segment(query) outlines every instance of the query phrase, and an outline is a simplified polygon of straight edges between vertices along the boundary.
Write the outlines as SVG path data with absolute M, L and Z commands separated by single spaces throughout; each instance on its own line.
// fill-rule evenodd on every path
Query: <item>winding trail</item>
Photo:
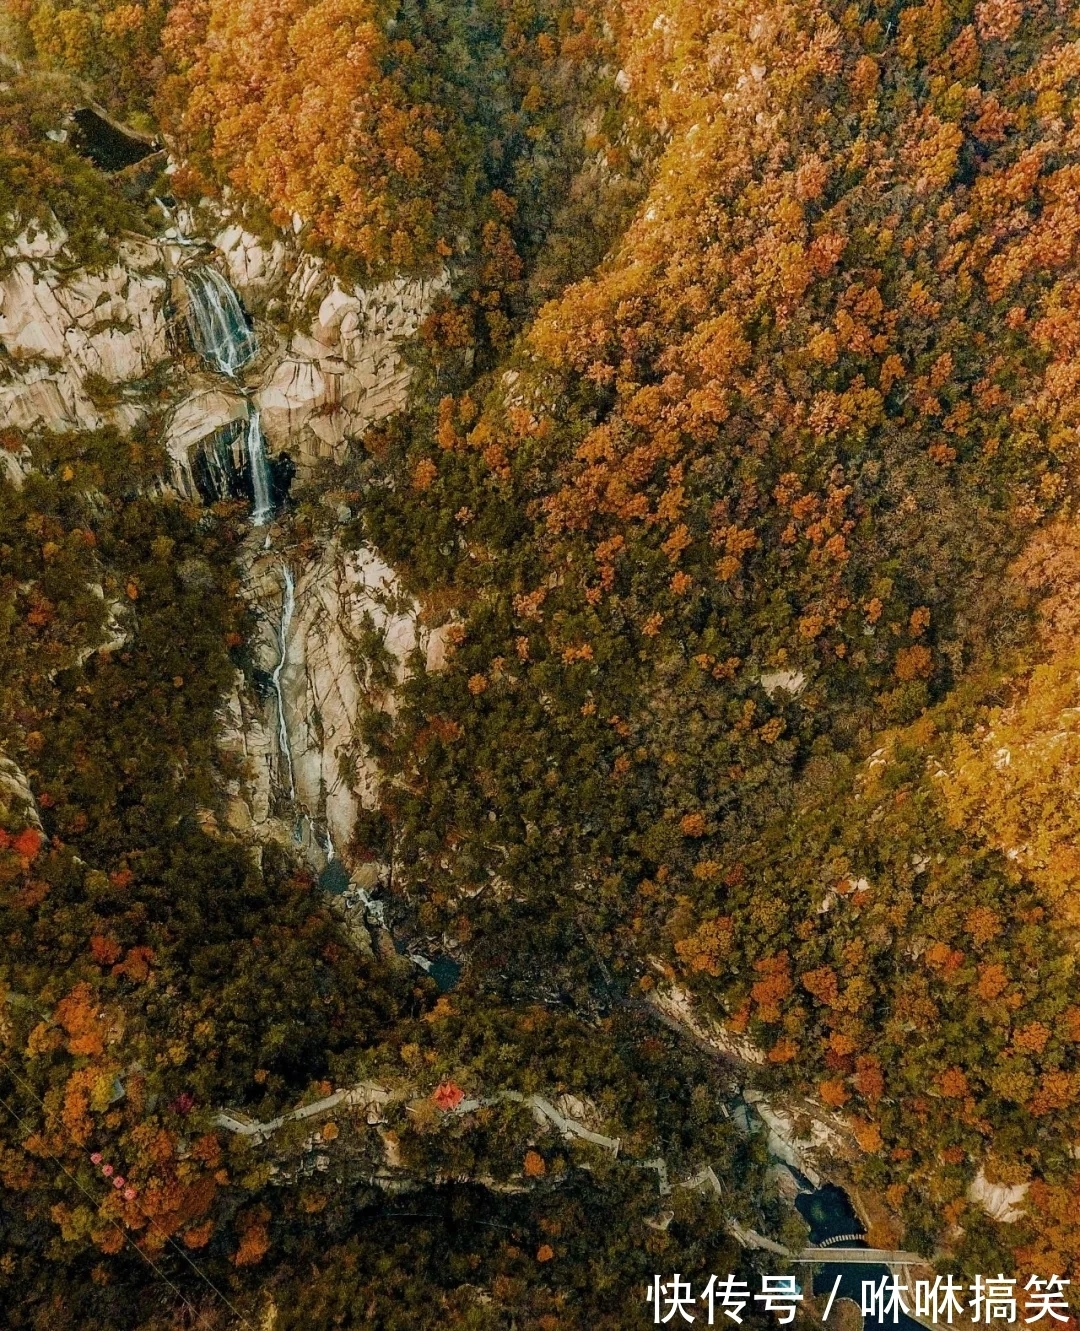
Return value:
M 341 1090 L 268 1121 L 248 1120 L 222 1110 L 213 1119 L 214 1125 L 243 1136 L 266 1140 L 287 1123 L 313 1117 L 342 1105 L 352 1107 L 376 1105 L 380 1107 L 406 1099 L 407 1092 L 392 1092 L 376 1084 L 366 1082 Z M 576 1120 L 564 1115 L 544 1097 L 534 1094 L 528 1096 L 516 1091 L 501 1091 L 489 1097 L 465 1099 L 445 1113 L 459 1117 L 483 1107 L 489 1107 L 508 1102 L 522 1103 L 530 1107 L 538 1119 L 550 1123 L 566 1137 L 575 1137 L 610 1151 L 617 1158 L 622 1140 L 594 1132 Z

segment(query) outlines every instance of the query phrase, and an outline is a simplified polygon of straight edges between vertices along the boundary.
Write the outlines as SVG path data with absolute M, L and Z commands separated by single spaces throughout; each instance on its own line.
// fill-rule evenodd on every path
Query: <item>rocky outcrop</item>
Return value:
M 226 273 L 251 312 L 275 321 L 255 320 L 262 353 L 240 379 L 258 413 L 269 453 L 289 452 L 301 469 L 309 471 L 321 460 L 342 461 L 350 439 L 361 435 L 370 424 L 405 406 L 410 373 L 400 354 L 400 343 L 415 333 L 437 293 L 448 285 L 445 274 L 430 280 L 394 280 L 368 290 L 357 287 L 347 291 L 316 257 L 296 254 L 288 237 L 265 242 L 234 221 L 215 234 L 220 269 Z M 181 478 L 191 475 L 191 451 L 201 440 L 185 426 L 184 438 L 170 434 L 170 452 Z M 174 302 L 181 311 L 186 299 L 182 280 L 175 283 Z M 219 423 L 201 433 L 204 439 L 221 427 Z
M 746 1037 L 740 1036 L 708 1017 L 695 1007 L 689 993 L 680 986 L 672 984 L 650 990 L 647 1001 L 661 1014 L 666 1023 L 690 1035 L 696 1043 L 726 1059 L 748 1065 L 763 1065 L 766 1061 L 766 1055 Z M 654 966 L 662 972 L 666 969 L 661 961 L 653 959 Z
M 764 691 L 771 699 L 777 691 L 784 692 L 795 698 L 803 691 L 805 685 L 805 675 L 800 671 L 785 669 L 781 669 L 761 674 L 759 681 Z
M 394 688 L 404 676 L 410 654 L 417 648 L 426 652 L 428 635 L 419 622 L 416 607 L 402 592 L 391 569 L 370 550 L 344 551 L 334 542 L 296 578 L 294 617 L 286 640 L 284 665 L 280 677 L 297 803 L 325 826 L 336 847 L 348 847 L 360 807 L 374 807 L 378 773 L 358 734 L 364 709 L 372 707 L 394 710 Z
M 282 837 L 285 824 L 272 816 L 275 803 L 291 823 L 288 834 L 317 869 L 326 865 L 327 837 L 357 882 L 370 889 L 375 880 L 363 876 L 374 866 L 351 863 L 349 848 L 360 809 L 376 807 L 379 772 L 360 735 L 363 717 L 371 708 L 393 713 L 396 689 L 415 662 L 435 670 L 442 659 L 447 627 L 429 628 L 422 623 L 417 605 L 404 594 L 392 570 L 369 548 L 347 551 L 333 540 L 295 575 L 292 616 L 282 616 L 285 599 L 283 568 L 290 552 L 260 554 L 245 573 L 245 593 L 259 617 L 259 629 L 252 647 L 261 689 L 244 689 L 241 676 L 220 717 L 219 743 L 244 760 L 247 779 L 230 787 L 229 825 L 260 840 Z M 278 698 L 270 682 L 277 671 L 288 751 L 283 750 Z M 281 628 L 287 619 L 282 661 Z
M 272 817 L 272 775 L 276 752 L 273 725 L 267 714 L 267 707 L 251 696 L 246 687 L 243 673 L 238 670 L 218 715 L 217 741 L 220 749 L 240 759 L 243 776 L 230 780 L 227 791 L 226 821 L 231 830 L 242 836 L 250 836 L 259 841 L 275 840 L 284 843 L 288 838 L 288 831 L 284 823 Z
M 400 356 L 399 344 L 415 333 L 437 293 L 446 287 L 446 275 L 429 281 L 399 279 L 368 290 L 357 288 L 347 292 L 335 279 L 328 283 L 318 262 L 308 257 L 297 267 L 289 286 L 289 306 L 295 310 L 313 302 L 323 287 L 329 286 L 310 323 L 310 333 L 293 332 L 280 356 L 265 371 L 254 396 L 269 443 L 274 450 L 299 447 L 298 460 L 303 467 L 326 457 L 341 462 L 348 438 L 360 435 L 371 423 L 405 407 L 410 371 Z
M 1030 1186 L 1024 1182 L 1011 1185 L 1003 1182 L 991 1182 L 986 1173 L 985 1167 L 981 1166 L 968 1188 L 968 1199 L 983 1209 L 990 1218 L 1000 1223 L 1014 1223 L 1022 1219 L 1025 1213 L 1024 1202 Z
M 111 653 L 121 649 L 129 642 L 132 623 L 132 618 L 129 605 L 115 598 L 106 599 L 104 587 L 97 582 L 88 584 L 88 590 L 99 599 L 106 603 L 107 615 L 99 641 L 80 649 L 75 660 L 80 667 L 93 656 L 99 653 Z
M 97 428 L 106 421 L 128 430 L 141 413 L 134 402 L 97 406 L 88 384 L 121 385 L 144 378 L 168 355 L 164 306 L 168 292 L 160 252 L 153 244 L 133 239 L 120 243 L 116 262 L 101 271 L 63 272 L 65 233 L 56 225 L 25 231 L 4 253 L 15 261 L 0 280 L 0 417 L 17 428 L 59 430 Z
M 277 238 L 267 244 L 236 222 L 232 222 L 214 236 L 214 245 L 222 257 L 227 276 L 250 310 L 258 311 L 286 275 L 287 252 L 284 242 Z
M 854 1158 L 859 1152 L 851 1132 L 840 1116 L 827 1111 L 821 1104 L 788 1094 L 769 1097 L 749 1084 L 757 1070 L 767 1064 L 766 1055 L 745 1037 L 737 1035 L 696 1008 L 689 993 L 676 984 L 650 990 L 648 1000 L 668 1026 L 691 1038 L 701 1048 L 707 1049 L 731 1063 L 736 1068 L 743 1099 L 765 1127 L 769 1152 L 777 1160 L 798 1170 L 817 1188 L 829 1174 L 834 1162 Z M 654 962 L 663 971 L 663 963 Z
M 310 469 L 323 458 L 342 462 L 348 440 L 405 404 L 410 374 L 399 347 L 418 327 L 447 278 L 389 281 L 369 290 L 343 287 L 319 259 L 298 254 L 290 236 L 262 240 L 225 212 L 205 209 L 169 217 L 174 224 L 154 241 L 130 236 L 118 242 L 115 260 L 100 271 L 76 268 L 67 249 L 68 237 L 59 223 L 31 224 L 5 249 L 0 286 L 0 419 L 23 431 L 96 429 L 108 423 L 126 433 L 159 401 L 160 381 L 151 400 L 143 381 L 170 358 L 168 392 L 175 403 L 166 439 L 176 485 L 194 498 L 194 456 L 202 443 L 242 414 L 241 389 L 260 412 L 264 438 L 271 453 L 289 452 L 301 468 Z M 227 381 L 211 386 L 171 352 L 169 319 L 182 328 L 187 295 L 184 274 L 189 264 L 216 263 L 256 315 L 258 336 L 262 351 L 232 389 Z M 213 224 L 214 245 L 192 233 L 200 219 Z
M 89 430 L 110 422 L 126 432 L 149 410 L 165 411 L 165 443 L 175 487 L 190 500 L 223 490 L 207 483 L 206 472 L 240 474 L 247 460 L 225 456 L 244 449 L 239 424 L 257 412 L 268 453 L 286 452 L 308 470 L 322 459 L 342 460 L 349 442 L 374 421 L 405 406 L 410 372 L 400 348 L 415 332 L 448 278 L 388 281 L 369 290 L 344 286 L 318 259 L 298 254 L 292 236 L 259 239 L 238 216 L 210 207 L 168 214 L 169 229 L 154 241 L 131 237 L 118 242 L 114 260 L 97 273 L 74 267 L 62 227 L 30 225 L 8 250 L 0 288 L 0 417 L 21 429 Z M 306 850 L 328 835 L 344 851 L 352 838 L 359 809 L 375 800 L 377 773 L 359 738 L 360 719 L 367 707 L 390 709 L 410 653 L 419 648 L 435 666 L 443 657 L 443 635 L 421 628 L 417 608 L 402 596 L 391 570 L 370 551 L 345 552 L 332 542 L 303 567 L 295 569 L 295 610 L 280 657 L 281 558 L 252 543 L 244 586 L 262 624 L 256 644 L 256 688 L 236 686 L 220 716 L 222 747 L 242 757 L 244 774 L 228 790 L 227 823 L 256 841 L 293 835 L 307 813 Z M 216 263 L 255 314 L 260 353 L 229 377 L 181 355 L 189 267 Z M 0 468 L 19 485 L 32 462 L 26 453 L 3 451 Z M 276 715 L 276 685 L 281 688 L 283 718 Z
M 173 465 L 175 479 L 179 489 L 188 497 L 195 499 L 198 495 L 192 462 L 201 445 L 230 424 L 247 418 L 250 409 L 247 400 L 238 390 L 230 390 L 220 382 L 208 380 L 177 405 L 171 415 L 166 430 L 166 448 Z
M 33 467 L 32 453 L 25 443 L 16 448 L 0 447 L 0 480 L 5 480 L 19 490 Z
M 826 1178 L 830 1157 L 843 1158 L 852 1154 L 852 1140 L 835 1117 L 830 1115 L 818 1105 L 809 1101 L 799 1101 L 792 1097 L 767 1097 L 759 1091 L 748 1087 L 743 1089 L 743 1097 L 754 1109 L 766 1128 L 769 1153 L 775 1158 L 799 1170 L 816 1189 Z
M 27 779 L 21 768 L 0 750 L 0 806 L 24 818 L 41 832 L 42 826 L 39 812 Z

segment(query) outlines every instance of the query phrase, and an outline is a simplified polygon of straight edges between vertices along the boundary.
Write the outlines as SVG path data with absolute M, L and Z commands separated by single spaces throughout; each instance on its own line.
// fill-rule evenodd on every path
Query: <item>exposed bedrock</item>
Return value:
M 4 253 L 9 265 L 0 281 L 0 419 L 11 426 L 27 430 L 42 428 L 56 431 L 96 428 L 107 422 L 127 431 L 146 413 L 138 391 L 122 391 L 148 376 L 169 354 L 165 308 L 168 287 L 158 246 L 136 239 L 121 241 L 115 262 L 101 271 L 67 271 L 64 252 L 67 236 L 55 223 L 52 228 L 27 228 Z M 119 389 L 104 402 L 101 389 Z
M 393 712 L 394 690 L 412 666 L 414 651 L 426 667 L 437 668 L 445 630 L 425 628 L 415 604 L 403 594 L 392 570 L 369 548 L 347 551 L 330 541 L 315 559 L 294 572 L 293 613 L 283 616 L 283 565 L 290 553 L 268 552 L 257 560 L 245 581 L 246 591 L 258 611 L 261 626 L 253 649 L 260 678 L 266 681 L 258 718 L 252 717 L 250 701 L 237 700 L 225 732 L 225 746 L 245 753 L 250 767 L 249 808 L 253 827 L 270 815 L 276 790 L 280 806 L 291 784 L 293 809 L 309 816 L 347 862 L 359 810 L 375 806 L 379 773 L 359 734 L 364 711 L 371 708 Z M 269 682 L 278 664 L 284 735 L 274 713 L 280 704 Z M 281 628 L 286 623 L 283 659 Z
M 370 289 L 344 288 L 317 259 L 298 254 L 289 239 L 261 240 L 227 217 L 211 242 L 191 233 L 192 218 L 185 216 L 185 226 L 152 239 L 129 236 L 118 243 L 115 261 L 98 271 L 75 267 L 65 231 L 57 224 L 30 224 L 0 259 L 0 419 L 17 429 L 63 431 L 111 425 L 126 433 L 153 411 L 171 414 L 167 444 L 177 484 L 189 494 L 194 451 L 232 417 L 223 402 L 233 389 L 247 395 L 259 413 L 269 453 L 289 452 L 302 472 L 324 458 L 342 459 L 349 439 L 406 403 L 409 373 L 400 353 L 401 342 L 414 334 L 446 278 L 389 281 Z M 222 381 L 218 396 L 208 395 L 206 346 L 200 359 L 180 354 L 192 345 L 191 297 L 230 291 L 229 283 L 238 294 L 247 319 L 253 319 L 252 353 L 227 364 L 211 357 Z

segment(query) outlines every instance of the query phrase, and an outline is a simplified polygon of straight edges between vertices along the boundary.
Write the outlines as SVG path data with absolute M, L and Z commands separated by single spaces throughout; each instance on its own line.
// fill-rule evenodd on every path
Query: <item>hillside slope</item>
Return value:
M 25 881 L 44 846 L 10 816 L 15 952 L 33 935 L 64 985 L 8 959 L 17 986 L 55 1015 L 11 1038 L 35 1085 L 49 1086 L 84 1141 L 93 1129 L 132 1143 L 155 1116 L 186 1150 L 179 1096 L 273 1115 L 336 1084 L 381 1077 L 399 1091 L 399 1118 L 363 1125 L 337 1182 L 271 1189 L 269 1173 L 201 1122 L 208 1178 L 217 1149 L 236 1151 L 170 1232 L 192 1234 L 215 1271 L 257 1307 L 247 1266 L 274 1273 L 283 1325 L 316 1251 L 322 1274 L 294 1317 L 348 1317 L 334 1290 L 357 1284 L 387 1326 L 410 1252 L 427 1254 L 404 1308 L 431 1302 L 451 1325 L 505 1325 L 521 1307 L 546 1331 L 641 1316 L 644 1265 L 737 1260 L 722 1229 L 734 1214 L 799 1242 L 796 1224 L 762 1179 L 765 1145 L 728 1121 L 730 1077 L 757 1093 L 810 1105 L 842 1145 L 829 1163 L 861 1199 L 873 1240 L 933 1255 L 952 1271 L 1080 1274 L 1080 1005 L 1075 1001 L 1077 860 L 1073 846 L 1080 33 L 1072 13 L 1020 0 L 857 8 L 805 1 L 564 7 L 513 3 L 12 7 L 25 59 L 102 81 L 121 40 L 146 44 L 138 91 L 115 90 L 119 106 L 156 116 L 175 157 L 174 202 L 237 215 L 348 281 L 447 271 L 410 351 L 410 405 L 307 469 L 276 529 L 278 545 L 309 564 L 333 549 L 375 549 L 447 650 L 389 682 L 376 643 L 356 720 L 379 794 L 339 850 L 347 871 L 372 886 L 381 864 L 382 949 L 358 957 L 291 850 L 219 842 L 195 824 L 235 776 L 210 744 L 250 627 L 224 570 L 248 538 L 240 505 L 204 511 L 126 490 L 113 435 L 27 443 L 39 472 L 5 516 L 12 756 L 28 772 L 57 883 Z M 177 1069 L 202 1021 L 188 1001 L 183 1037 L 139 1028 L 168 1107 L 112 1109 L 82 1013 L 96 988 L 143 984 L 151 948 L 165 976 L 196 966 L 203 1003 L 262 990 L 253 951 L 272 936 L 281 985 L 266 1008 L 221 1011 L 236 1026 L 185 1081 Z M 94 619 L 72 587 L 93 578 L 147 590 L 144 653 L 120 699 L 92 655 L 40 676 L 26 664 L 40 637 Z M 480 1103 L 494 1088 L 574 1096 L 623 1142 L 620 1165 L 543 1146 L 525 1119 Z M 229 937 L 208 957 L 172 920 L 158 850 L 180 828 L 192 868 L 186 930 L 222 873 L 241 903 L 222 925 Z M 107 1247 L 93 1218 L 63 1209 L 24 1162 L 41 1140 L 11 1139 L 12 1177 L 63 1230 L 64 1253 L 85 1306 Z M 402 1161 L 428 1211 L 415 1239 L 373 1238 L 371 1127 L 383 1162 Z M 665 1223 L 631 1181 L 656 1153 L 693 1180 L 714 1159 L 731 1172 L 722 1206 L 690 1187 Z M 197 706 L 173 657 L 176 607 L 189 605 L 170 552 L 216 566 L 189 631 L 200 668 Z M 463 966 L 460 988 L 440 996 L 394 957 L 394 937 L 443 949 Z M 500 1216 L 513 1233 L 489 1251 L 444 1229 L 445 1208 Z M 106 774 L 114 710 L 144 753 L 117 787 Z M 106 928 L 63 841 L 126 923 Z M 590 1225 L 619 1221 L 603 1254 L 582 1247 Z M 142 906 L 115 903 L 116 875 L 134 874 Z M 308 327 L 302 300 L 284 309 L 282 338 Z M 93 465 L 77 504 L 64 470 Z M 187 767 L 167 791 L 168 758 L 179 742 Z

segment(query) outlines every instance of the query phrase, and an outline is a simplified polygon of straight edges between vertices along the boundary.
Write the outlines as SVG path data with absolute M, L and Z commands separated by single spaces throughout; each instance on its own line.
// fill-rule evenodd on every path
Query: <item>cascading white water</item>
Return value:
M 184 273 L 189 299 L 188 318 L 193 340 L 201 355 L 217 370 L 233 378 L 258 352 L 258 342 L 246 319 L 238 295 L 221 273 L 212 264 L 188 267 Z M 278 631 L 278 658 L 270 678 L 276 701 L 279 749 L 290 801 L 296 800 L 295 780 L 281 678 L 286 662 L 288 637 L 295 608 L 295 589 L 291 570 L 285 561 L 281 566 L 283 596 Z M 266 525 L 273 514 L 273 483 L 258 409 L 252 404 L 248 415 L 245 442 L 253 496 L 252 524 L 257 527 Z M 212 479 L 222 495 L 229 493 L 229 481 L 215 448 L 206 455 Z M 331 843 L 328 858 L 334 857 Z
M 184 276 L 189 298 L 188 318 L 193 340 L 201 355 L 218 371 L 233 377 L 258 354 L 258 342 L 247 321 L 237 293 L 216 267 L 206 264 L 186 268 Z M 273 484 L 258 410 L 252 405 L 248 418 L 245 443 L 253 496 L 253 526 L 264 526 L 273 515 Z M 228 476 L 218 474 L 222 471 L 220 458 L 207 456 L 208 466 L 220 498 L 230 492 Z
M 281 676 L 286 660 L 288 635 L 295 607 L 294 581 L 288 563 L 282 562 L 283 601 L 278 633 L 279 649 L 279 659 L 272 673 L 271 680 L 277 701 L 279 746 L 288 778 L 288 792 L 290 800 L 295 799 L 295 789 L 294 776 L 281 681 Z
M 273 514 L 272 479 L 260 422 L 259 410 L 253 407 L 248 422 L 246 441 L 248 460 L 252 482 L 254 505 L 252 515 L 253 526 L 264 526 Z
M 220 272 L 210 264 L 185 269 L 184 276 L 189 298 L 188 317 L 193 340 L 200 354 L 221 372 L 233 377 L 254 358 L 258 350 L 257 340 L 246 319 L 237 293 Z

